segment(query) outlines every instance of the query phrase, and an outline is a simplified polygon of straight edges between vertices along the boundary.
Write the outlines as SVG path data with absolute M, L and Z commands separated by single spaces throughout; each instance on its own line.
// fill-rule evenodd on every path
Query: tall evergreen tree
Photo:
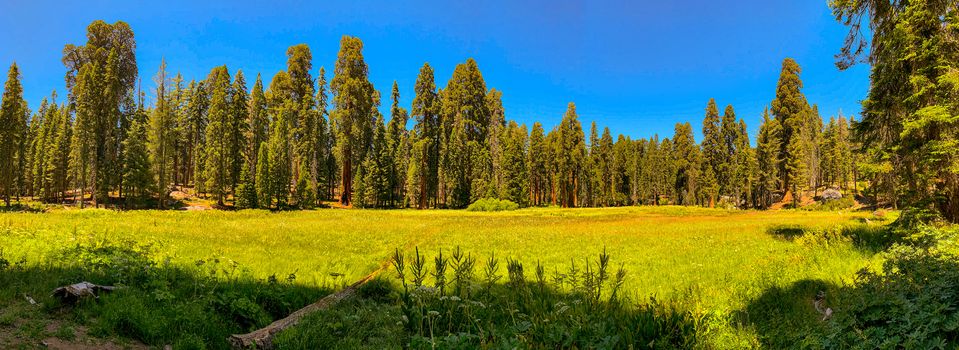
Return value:
M 421 145 L 417 148 L 423 153 L 417 156 L 420 162 L 416 165 L 418 169 L 417 174 L 419 181 L 419 208 L 423 208 L 436 205 L 437 197 L 441 138 L 439 107 L 440 107 L 435 84 L 433 71 L 428 63 L 424 63 L 417 77 L 414 90 L 415 94 L 412 105 L 411 113 L 416 119 L 414 130 Z
M 84 161 L 76 171 L 83 171 L 81 186 L 92 188 L 92 201 L 97 206 L 108 199 L 110 190 L 116 188 L 122 191 L 122 141 L 126 133 L 130 118 L 138 108 L 134 100 L 134 91 L 137 80 L 136 45 L 133 32 L 129 25 L 121 21 L 111 24 L 98 20 L 87 26 L 87 42 L 82 47 L 69 44 L 64 47 L 62 61 L 67 69 L 66 80 L 71 106 L 76 107 L 77 119 L 84 122 L 75 124 L 82 132 L 74 133 L 74 138 L 82 138 L 83 148 L 86 154 L 74 160 Z
M 528 143 L 527 130 L 525 125 L 520 126 L 515 121 L 511 121 L 503 131 L 502 142 L 502 151 L 499 162 L 502 167 L 502 177 L 498 198 L 507 199 L 524 206 L 528 205 L 529 194 L 528 181 L 527 152 Z
M 156 84 L 155 94 L 156 104 L 149 116 L 148 125 L 138 125 L 146 128 L 147 146 L 150 161 L 146 165 L 152 167 L 151 173 L 155 178 L 151 187 L 156 190 L 160 208 L 165 208 L 169 192 L 173 168 L 173 162 L 176 133 L 176 123 L 174 105 L 175 101 L 168 91 L 167 77 L 165 60 L 161 60 L 160 68 L 154 80 Z M 128 146 L 139 147 L 142 140 L 130 142 Z M 141 164 L 136 164 L 125 167 L 129 169 L 135 169 Z M 132 150 L 125 148 L 129 156 L 137 156 L 129 154 Z M 131 137 L 135 135 L 131 129 Z M 141 190 L 147 187 L 140 186 Z M 134 161 L 132 158 L 127 161 Z M 134 175 L 133 179 L 138 180 Z M 127 178 L 125 173 L 125 183 Z
M 586 154 L 584 134 L 576 112 L 576 105 L 571 102 L 557 130 L 558 132 L 557 151 L 560 156 L 558 160 L 559 190 L 559 204 L 564 207 L 575 207 L 580 205 L 578 195 Z
M 248 128 L 246 139 L 248 144 L 246 151 L 246 158 L 249 163 L 251 175 L 251 179 L 256 183 L 256 178 L 255 169 L 258 163 L 259 146 L 268 140 L 270 122 L 268 112 L 268 108 L 261 75 L 258 73 L 250 96 L 248 118 L 247 124 Z
M 959 100 L 955 97 L 959 91 L 956 74 L 959 69 L 959 47 L 956 43 L 959 9 L 954 1 L 926 0 L 886 2 L 884 1 L 830 1 L 835 17 L 851 28 L 839 57 L 838 67 L 845 69 L 861 61 L 872 64 L 869 93 L 863 104 L 863 118 L 857 127 L 857 134 L 869 160 L 883 170 L 872 182 L 883 184 L 889 189 L 889 199 L 895 206 L 901 194 L 908 205 L 924 209 L 935 209 L 951 222 L 959 222 L 959 156 L 955 150 L 959 137 Z M 860 30 L 864 19 L 871 30 Z
M 124 181 L 125 185 L 128 186 L 128 202 L 134 206 L 141 204 L 155 191 L 153 187 L 159 185 L 151 170 L 151 152 L 148 148 L 157 148 L 153 145 L 148 147 L 147 142 L 150 133 L 143 121 L 135 120 L 131 126 L 129 136 L 124 140 L 125 158 L 123 173 Z
M 250 124 L 248 123 L 250 110 L 248 93 L 245 79 L 242 70 L 237 70 L 235 77 L 230 90 L 231 93 L 227 127 L 228 139 L 228 163 L 230 178 L 230 188 L 235 191 L 237 185 L 240 181 L 242 167 L 245 163 L 244 159 L 248 148 L 249 139 L 247 137 L 249 132 Z
M 219 205 L 223 206 L 231 180 L 231 170 L 230 147 L 232 140 L 230 129 L 231 116 L 232 109 L 230 105 L 231 87 L 229 74 L 226 66 L 221 66 L 213 69 L 207 79 L 211 89 L 211 94 L 209 110 L 209 119 L 205 130 L 206 140 L 204 149 L 205 157 L 205 167 L 206 189 L 211 192 Z
M 770 118 L 768 109 L 764 109 L 762 122 L 761 122 L 757 138 L 756 159 L 758 171 L 757 186 L 757 194 L 759 207 L 766 208 L 773 204 L 774 200 L 774 196 L 780 189 L 780 174 L 782 130 L 778 120 Z
M 699 148 L 694 139 L 691 123 L 685 123 L 677 123 L 674 129 L 672 156 L 675 162 L 675 171 L 676 171 L 674 187 L 675 199 L 676 203 L 682 205 L 690 205 L 696 203 L 696 198 L 697 188 L 696 184 L 699 177 L 700 166 L 699 161 Z
M 276 206 L 281 209 L 286 207 L 289 203 L 291 182 L 293 177 L 292 164 L 292 133 L 290 125 L 290 120 L 294 115 L 294 110 L 287 108 L 281 108 L 273 121 L 269 143 L 269 157 L 268 161 L 269 169 L 269 174 L 263 182 L 267 182 L 271 184 L 270 193 L 276 200 Z
M 529 181 L 530 197 L 529 202 L 531 206 L 541 206 L 548 203 L 550 190 L 549 177 L 550 177 L 548 153 L 549 149 L 542 125 L 538 122 L 534 122 L 530 133 L 529 150 L 527 154 L 527 162 L 529 169 Z
M 456 208 L 465 207 L 474 197 L 474 179 L 481 180 L 478 184 L 485 183 L 486 170 L 483 157 L 489 155 L 488 136 L 490 117 L 489 106 L 486 99 L 486 85 L 475 61 L 471 58 L 464 63 L 457 65 L 449 82 L 442 95 L 441 117 L 444 137 L 441 149 L 442 164 L 441 168 L 442 197 L 447 199 L 446 205 Z M 477 188 L 477 194 L 481 194 Z
M 781 127 L 780 161 L 781 189 L 792 191 L 793 197 L 801 197 L 801 193 L 796 193 L 807 185 L 808 174 L 806 174 L 809 149 L 806 137 L 809 129 L 808 122 L 809 105 L 801 91 L 803 84 L 799 76 L 801 70 L 798 64 L 791 58 L 787 58 L 783 61 L 782 69 L 777 86 L 776 97 L 772 102 L 770 111 Z
M 720 119 L 717 106 L 714 99 L 710 99 L 707 105 L 706 115 L 703 121 L 703 140 L 702 144 L 703 166 L 710 169 L 709 173 L 704 172 L 705 179 L 710 183 L 704 183 L 704 193 L 710 196 L 707 200 L 710 207 L 713 207 L 721 190 L 720 174 L 726 171 L 726 166 L 727 152 L 726 143 L 722 131 L 722 123 Z M 711 187 L 715 184 L 715 188 Z
M 372 83 L 368 80 L 368 68 L 363 58 L 362 51 L 363 45 L 359 38 L 344 36 L 341 41 L 340 49 L 336 63 L 331 88 L 333 95 L 333 111 L 330 116 L 336 131 L 337 147 L 341 164 L 341 171 L 340 202 L 344 205 L 349 205 L 352 201 L 352 192 L 355 168 L 365 158 L 367 145 L 363 142 L 371 132 L 372 121 L 370 117 L 375 106 L 372 98 L 374 94 Z
M 270 176 L 269 146 L 267 142 L 262 142 L 258 148 L 258 152 L 256 168 L 256 175 L 255 180 L 257 206 L 263 208 L 271 208 L 273 199 L 273 189 L 272 180 Z
M 10 203 L 17 190 L 16 181 L 18 177 L 17 170 L 17 160 L 20 156 L 19 145 L 25 141 L 22 119 L 25 114 L 22 86 L 20 82 L 21 77 L 17 65 L 12 63 L 8 72 L 0 105 L 0 185 L 6 206 L 10 208 Z

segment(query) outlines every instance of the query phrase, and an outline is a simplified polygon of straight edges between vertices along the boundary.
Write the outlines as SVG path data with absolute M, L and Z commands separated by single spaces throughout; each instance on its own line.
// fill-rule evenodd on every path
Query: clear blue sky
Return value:
M 825 0 L 557 1 L 439 1 L 435 2 L 367 1 L 290 2 L 282 1 L 162 1 L 76 1 L 0 0 L 0 19 L 5 31 L 0 36 L 0 63 L 5 68 L 14 60 L 21 66 L 26 97 L 33 109 L 54 89 L 65 97 L 61 53 L 64 43 L 84 44 L 86 26 L 95 19 L 128 21 L 135 33 L 140 74 L 145 89 L 150 88 L 161 57 L 166 59 L 170 70 L 182 72 L 187 79 L 202 79 L 213 66 L 227 64 L 232 73 L 242 68 L 250 84 L 258 71 L 266 82 L 285 65 L 285 49 L 292 44 L 307 43 L 314 56 L 314 76 L 321 65 L 331 71 L 342 34 L 361 37 L 372 83 L 384 94 L 383 109 L 388 112 L 390 84 L 397 79 L 402 94 L 401 104 L 408 109 L 418 68 L 427 61 L 435 68 L 438 86 L 445 86 L 455 65 L 472 56 L 477 60 L 488 87 L 502 90 L 507 117 L 528 124 L 540 120 L 548 129 L 560 121 L 568 101 L 574 101 L 586 129 L 591 121 L 631 137 L 671 136 L 674 122 L 691 121 L 698 136 L 707 100 L 715 97 L 721 108 L 730 103 L 747 123 L 754 139 L 762 109 L 773 99 L 782 58 L 793 57 L 803 68 L 804 91 L 811 103 L 817 103 L 825 119 L 838 112 L 857 115 L 868 88 L 868 66 L 858 66 L 842 73 L 835 68 L 833 57 L 842 44 L 846 29 L 832 18 Z

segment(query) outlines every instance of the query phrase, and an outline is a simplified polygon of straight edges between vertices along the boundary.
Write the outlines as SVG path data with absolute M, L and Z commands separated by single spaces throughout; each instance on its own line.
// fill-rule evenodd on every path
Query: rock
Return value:
M 826 190 L 822 192 L 821 198 L 826 201 L 837 200 L 842 198 L 842 195 L 840 191 L 836 189 L 831 188 Z

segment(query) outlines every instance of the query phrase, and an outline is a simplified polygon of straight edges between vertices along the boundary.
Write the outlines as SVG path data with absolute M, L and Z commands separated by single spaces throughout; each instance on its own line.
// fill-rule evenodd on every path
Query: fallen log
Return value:
M 81 299 L 90 297 L 97 298 L 101 292 L 109 292 L 117 289 L 120 287 L 110 286 L 98 285 L 84 281 L 82 282 L 56 288 L 51 295 L 60 298 L 62 302 L 75 303 Z
M 281 331 L 297 324 L 307 315 L 313 312 L 329 308 L 339 302 L 354 295 L 359 287 L 371 280 L 385 268 L 381 267 L 372 273 L 357 281 L 340 291 L 329 295 L 312 304 L 306 306 L 294 312 L 285 318 L 276 321 L 265 327 L 250 333 L 238 335 L 238 334 L 231 335 L 228 340 L 234 349 L 248 349 L 252 348 L 261 349 L 273 349 L 272 341 L 275 335 Z

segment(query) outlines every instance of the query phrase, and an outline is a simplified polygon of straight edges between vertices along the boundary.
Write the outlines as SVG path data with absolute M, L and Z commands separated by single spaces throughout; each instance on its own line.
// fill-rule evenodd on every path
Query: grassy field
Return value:
M 442 250 L 446 255 L 457 246 L 483 260 L 494 254 L 501 259 L 514 259 L 530 265 L 543 264 L 547 273 L 564 272 L 572 263 L 594 258 L 605 249 L 628 273 L 623 291 L 639 301 L 654 295 L 657 299 L 676 300 L 695 315 L 710 315 L 714 321 L 703 331 L 712 347 L 749 347 L 759 344 L 759 336 L 751 326 L 733 319 L 770 288 L 785 288 L 799 281 L 815 280 L 838 285 L 851 280 L 857 270 L 877 262 L 877 248 L 860 238 L 830 244 L 794 237 L 800 230 L 858 229 L 879 224 L 872 214 L 863 212 L 775 211 L 733 211 L 680 207 L 634 207 L 598 209 L 531 209 L 494 213 L 457 211 L 375 210 L 326 210 L 291 212 L 244 211 L 236 212 L 210 211 L 183 212 L 149 211 L 62 210 L 44 213 L 0 213 L 0 245 L 7 260 L 47 266 L 65 249 L 103 240 L 152 245 L 152 258 L 170 266 L 196 267 L 198 259 L 225 261 L 241 274 L 256 279 L 296 274 L 295 285 L 326 290 L 338 288 L 383 266 L 397 248 L 411 254 L 415 246 L 430 258 Z M 8 289 L 0 303 L 5 309 L 13 309 L 24 300 Z M 67 264 L 60 258 L 56 264 Z

